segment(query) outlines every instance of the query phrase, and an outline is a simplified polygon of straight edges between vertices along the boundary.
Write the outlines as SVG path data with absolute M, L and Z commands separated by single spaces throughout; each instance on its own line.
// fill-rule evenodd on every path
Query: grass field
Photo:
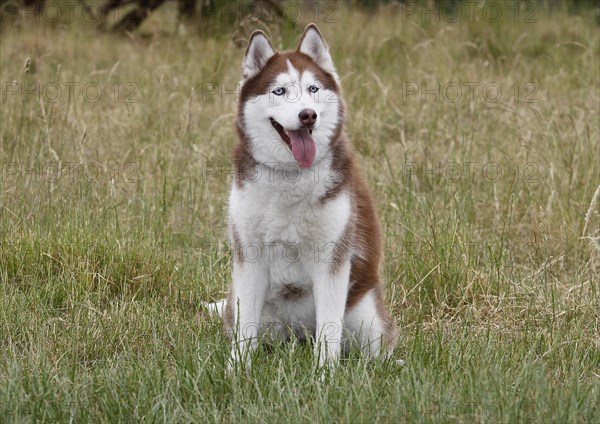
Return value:
M 136 33 L 126 37 L 99 32 L 82 18 L 68 24 L 13 22 L 3 25 L 0 44 L 1 115 L 0 119 L 0 422 L 380 422 L 591 423 L 600 421 L 600 33 L 597 10 L 512 10 L 504 2 L 503 17 L 492 23 L 477 6 L 472 19 L 413 14 L 393 5 L 374 11 L 352 9 L 339 2 L 329 19 L 317 16 L 341 76 L 348 114 L 347 129 L 373 190 L 385 235 L 386 296 L 401 332 L 395 356 L 406 362 L 372 362 L 352 354 L 321 381 L 309 347 L 291 343 L 270 353 L 257 351 L 249 374 L 227 374 L 223 368 L 230 350 L 218 319 L 205 312 L 201 302 L 224 297 L 232 266 L 225 222 L 234 133 L 235 93 L 244 49 L 236 40 L 256 27 L 268 29 L 276 47 L 294 48 L 303 25 L 315 19 L 305 12 L 296 27 L 249 22 L 213 36 L 177 29 L 175 7 L 161 9 Z

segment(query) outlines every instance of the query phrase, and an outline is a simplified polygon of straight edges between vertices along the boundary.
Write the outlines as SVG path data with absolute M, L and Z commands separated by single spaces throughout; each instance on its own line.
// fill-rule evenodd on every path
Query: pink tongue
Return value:
M 290 141 L 293 156 L 300 166 L 305 168 L 311 166 L 314 160 L 316 151 L 315 143 L 310 134 L 308 129 L 305 128 L 293 131 L 289 130 L 287 131 Z

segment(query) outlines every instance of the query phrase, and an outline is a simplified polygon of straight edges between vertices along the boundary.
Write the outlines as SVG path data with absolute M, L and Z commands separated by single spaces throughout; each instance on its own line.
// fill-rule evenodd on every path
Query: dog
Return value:
M 324 38 L 313 23 L 306 27 L 296 50 L 276 52 L 264 32 L 256 30 L 251 36 L 243 61 L 236 126 L 238 138 L 233 154 L 235 176 L 230 193 L 228 218 L 230 241 L 233 248 L 233 275 L 228 297 L 213 305 L 222 316 L 227 333 L 232 336 L 231 365 L 249 358 L 248 353 L 256 348 L 261 337 L 268 336 L 276 340 L 286 340 L 292 337 L 312 340 L 319 365 L 335 363 L 343 352 L 355 346 L 372 356 L 387 355 L 396 347 L 397 328 L 385 304 L 380 271 L 382 250 L 381 233 L 370 192 L 357 166 L 351 145 L 344 131 L 344 104 L 341 96 L 340 81 Z

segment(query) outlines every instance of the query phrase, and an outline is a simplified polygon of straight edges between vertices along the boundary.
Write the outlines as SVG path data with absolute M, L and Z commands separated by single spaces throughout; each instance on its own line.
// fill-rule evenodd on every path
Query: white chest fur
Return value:
M 314 169 L 300 169 L 292 166 L 275 169 L 261 164 L 255 174 L 240 187 L 234 184 L 231 192 L 229 214 L 230 226 L 236 233 L 242 249 L 248 256 L 245 260 L 260 260 L 270 269 L 271 283 L 292 282 L 298 284 L 307 284 L 305 268 L 316 266 L 327 260 L 332 248 L 338 241 L 346 226 L 351 214 L 351 200 L 348 191 L 343 191 L 334 198 L 322 201 L 324 195 L 334 180 L 333 175 L 328 166 L 318 167 L 316 163 Z

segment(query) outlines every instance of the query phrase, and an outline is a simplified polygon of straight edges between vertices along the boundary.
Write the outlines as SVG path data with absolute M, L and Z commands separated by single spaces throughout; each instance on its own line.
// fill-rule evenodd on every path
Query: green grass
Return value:
M 386 295 L 401 332 L 395 356 L 406 362 L 371 362 L 353 353 L 321 380 L 309 347 L 292 344 L 254 353 L 249 374 L 227 374 L 224 369 L 229 348 L 218 319 L 207 314 L 201 303 L 225 295 L 232 265 L 224 227 L 236 104 L 234 94 L 201 96 L 204 82 L 235 88 L 244 49 L 236 46 L 230 33 L 177 35 L 173 7 L 161 10 L 131 37 L 102 34 L 80 20 L 70 25 L 30 24 L 3 26 L 0 44 L 0 72 L 3 94 L 0 119 L 0 422 L 480 422 L 593 423 L 600 418 L 600 201 L 597 189 L 600 182 L 600 34 L 595 13 L 537 10 L 537 23 L 515 23 L 506 16 L 497 23 L 430 21 L 411 15 L 403 22 L 402 8 L 392 4 L 374 12 L 340 8 L 336 23 L 320 24 L 340 73 L 348 112 L 347 128 L 373 191 L 384 228 Z M 452 82 L 479 84 L 474 101 L 456 101 L 406 94 L 407 83 L 432 90 L 436 81 L 443 87 Z M 293 47 L 304 22 L 297 28 L 269 26 L 275 47 Z M 66 92 L 53 104 L 44 90 L 52 82 L 80 84 L 69 102 Z M 31 87 L 40 82 L 41 98 L 11 94 L 10 81 Z M 481 87 L 493 81 L 504 93 L 497 103 L 481 98 Z M 80 89 L 89 82 L 101 87 L 104 97 L 93 103 L 82 96 Z M 130 91 L 137 102 L 124 101 Z

